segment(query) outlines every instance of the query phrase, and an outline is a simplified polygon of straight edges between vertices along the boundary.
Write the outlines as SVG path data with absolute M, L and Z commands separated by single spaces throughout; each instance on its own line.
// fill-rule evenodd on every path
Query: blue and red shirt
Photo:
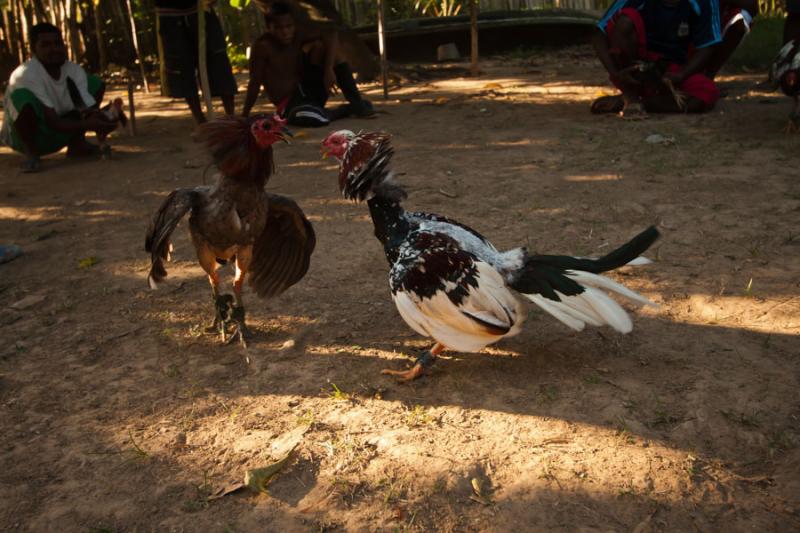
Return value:
M 604 15 L 598 24 L 598 28 L 604 32 L 609 21 L 621 10 L 625 8 L 635 9 L 641 16 L 644 23 L 648 50 L 660 54 L 673 63 L 686 64 L 689 44 L 698 49 L 717 44 L 722 41 L 719 0 L 677 0 L 673 2 L 662 0 L 617 0 Z

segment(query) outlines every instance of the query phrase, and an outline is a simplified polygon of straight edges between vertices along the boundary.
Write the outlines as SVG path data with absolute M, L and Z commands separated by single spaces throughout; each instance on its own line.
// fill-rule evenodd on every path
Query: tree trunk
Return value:
M 22 43 L 22 47 L 25 53 L 22 60 L 23 63 L 30 53 L 29 36 L 29 17 L 24 7 L 23 0 L 16 0 L 17 12 L 19 16 L 20 32 Z
M 146 94 L 150 92 L 145 70 L 138 44 L 137 32 L 131 4 L 131 0 L 126 0 L 132 39 L 136 60 L 139 66 L 140 73 L 143 81 L 143 85 Z
M 207 68 L 207 48 L 206 35 L 205 12 L 203 4 L 203 0 L 198 0 L 198 68 L 201 82 L 201 86 L 206 109 L 206 115 L 208 120 L 213 120 L 214 116 Z
M 380 66 L 378 60 L 360 39 L 357 34 L 347 26 L 331 0 L 290 0 L 293 5 L 298 30 L 323 27 L 336 28 L 340 46 L 340 52 L 359 76 L 359 81 L 374 80 L 380 75 Z M 253 0 L 264 13 L 268 11 L 271 0 Z
M 3 10 L 2 16 L 3 18 L 4 36 L 8 53 L 11 57 L 18 56 L 17 50 L 18 40 L 16 36 L 15 26 L 11 24 L 8 10 Z
M 10 0 L 10 6 L 15 32 L 18 36 L 17 45 L 16 45 L 18 57 L 20 64 L 25 61 L 27 35 L 23 34 L 20 11 L 17 0 Z
M 91 0 L 90 3 L 94 20 L 94 31 L 97 48 L 99 68 L 100 72 L 105 72 L 108 65 L 108 57 L 106 45 L 102 29 L 102 23 L 101 0 Z
M 80 34 L 77 22 L 77 0 L 66 0 L 66 5 L 64 6 L 65 18 L 65 25 L 68 30 L 69 40 L 68 40 L 72 53 L 73 61 L 78 62 L 82 57 L 80 42 Z

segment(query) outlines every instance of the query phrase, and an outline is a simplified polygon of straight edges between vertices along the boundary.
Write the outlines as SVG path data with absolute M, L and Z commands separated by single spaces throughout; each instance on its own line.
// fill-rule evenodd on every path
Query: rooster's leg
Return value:
M 218 286 L 218 274 L 213 270 L 208 276 L 212 291 L 212 299 L 214 304 L 215 314 L 213 321 L 205 330 L 209 333 L 219 333 L 223 342 L 227 342 L 226 329 L 227 322 L 231 320 L 234 298 L 229 294 L 220 294 Z
M 245 322 L 245 310 L 242 299 L 242 290 L 245 276 L 252 258 L 252 248 L 242 248 L 238 250 L 236 257 L 236 269 L 233 286 L 235 302 L 231 314 L 231 320 L 234 325 L 234 330 L 231 339 L 238 338 L 239 343 L 243 348 L 247 348 L 246 336 L 248 332 Z
M 206 329 L 206 333 L 218 333 L 221 337 L 222 342 L 227 342 L 226 329 L 227 323 L 230 321 L 233 307 L 233 297 L 228 294 L 220 294 L 219 287 L 219 277 L 217 270 L 216 253 L 204 244 L 195 243 L 199 262 L 208 277 L 212 292 L 212 297 L 215 313 L 213 321 Z
M 800 97 L 796 96 L 794 98 L 794 105 L 792 113 L 790 114 L 788 123 L 783 132 L 787 134 L 795 133 L 800 131 Z
M 383 370 L 381 374 L 397 376 L 401 382 L 407 382 L 418 378 L 424 373 L 425 369 L 431 366 L 435 361 L 437 357 L 446 347 L 438 342 L 432 348 L 422 353 L 417 359 L 413 367 L 407 371 Z

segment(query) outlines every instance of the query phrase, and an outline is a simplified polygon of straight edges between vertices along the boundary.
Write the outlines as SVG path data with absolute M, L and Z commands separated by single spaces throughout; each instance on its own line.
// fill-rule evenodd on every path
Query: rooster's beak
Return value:
M 324 160 L 328 158 L 331 154 L 330 149 L 329 151 L 326 147 L 322 147 L 321 150 L 322 159 Z
M 291 144 L 288 138 L 293 138 L 294 136 L 292 132 L 286 127 L 285 126 L 281 128 L 279 135 L 280 139 L 287 144 Z

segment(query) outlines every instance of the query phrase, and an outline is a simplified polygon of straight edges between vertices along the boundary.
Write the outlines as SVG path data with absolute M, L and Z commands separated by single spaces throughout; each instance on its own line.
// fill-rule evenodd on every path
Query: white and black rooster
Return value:
M 771 66 L 770 71 L 770 80 L 775 87 L 780 87 L 785 94 L 793 99 L 794 103 L 787 125 L 784 130 L 786 134 L 800 131 L 800 41 L 796 40 L 792 40 L 785 44 Z
M 334 155 L 340 161 L 339 186 L 344 198 L 359 202 L 367 200 L 376 236 L 383 245 L 390 267 L 390 289 L 399 313 L 408 325 L 421 335 L 433 338 L 435 345 L 417 358 L 415 365 L 408 371 L 383 370 L 384 374 L 394 375 L 405 381 L 417 379 L 444 349 L 473 352 L 519 332 L 526 312 L 516 294 L 520 294 L 568 326 L 579 331 L 587 324 L 598 326 L 608 325 L 623 334 L 632 331 L 632 322 L 625 310 L 603 291 L 611 291 L 637 305 L 656 305 L 616 282 L 598 274 L 629 264 L 642 264 L 649 261 L 639 257 L 660 235 L 654 227 L 648 228 L 623 246 L 598 259 L 548 255 L 530 255 L 524 247 L 500 252 L 484 237 L 467 226 L 439 215 L 406 212 L 400 204 L 407 197 L 402 187 L 393 181 L 389 165 L 393 152 L 388 134 L 380 132 L 355 134 L 345 129 L 328 135 L 323 142 L 323 155 Z

